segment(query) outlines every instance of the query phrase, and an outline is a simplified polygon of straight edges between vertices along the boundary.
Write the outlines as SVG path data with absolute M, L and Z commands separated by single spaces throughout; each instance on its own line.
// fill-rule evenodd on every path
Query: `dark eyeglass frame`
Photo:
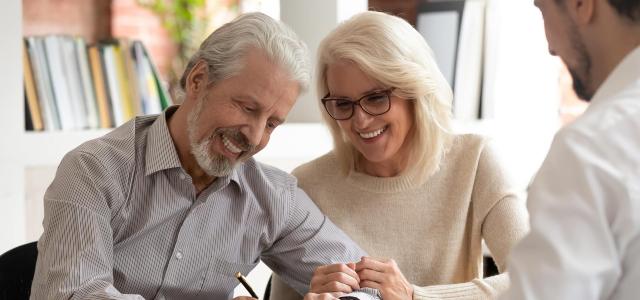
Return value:
M 391 98 L 392 92 L 396 88 L 392 87 L 391 88 L 373 91 L 364 95 L 355 101 L 350 98 L 344 97 L 329 97 L 329 93 L 321 99 L 323 106 L 327 112 L 333 119 L 338 120 L 347 120 L 354 116 L 355 110 L 355 105 L 359 106 L 363 111 L 372 116 L 376 116 L 381 115 L 386 113 L 390 110 L 391 106 Z M 378 94 L 385 94 L 388 99 L 388 104 L 387 108 L 384 112 L 378 113 L 373 113 L 368 111 L 360 102 L 364 99 L 373 95 L 377 95 Z M 349 101 L 351 105 L 351 112 L 348 117 L 342 118 L 337 118 L 333 116 L 327 107 L 327 102 L 334 101 L 340 101 L 340 100 L 344 101 L 345 100 Z

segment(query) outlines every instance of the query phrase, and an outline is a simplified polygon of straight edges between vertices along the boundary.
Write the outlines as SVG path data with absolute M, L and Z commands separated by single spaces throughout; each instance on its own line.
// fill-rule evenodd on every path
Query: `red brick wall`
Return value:
M 380 11 L 392 14 L 400 17 L 406 20 L 410 23 L 415 26 L 417 18 L 417 8 L 420 1 L 426 1 L 424 0 L 369 0 L 368 2 L 369 10 Z
M 161 20 L 154 13 L 147 9 L 138 5 L 136 0 L 111 0 L 111 32 L 114 37 L 123 37 L 141 40 L 145 45 L 164 79 L 167 80 L 171 70 L 172 61 L 175 55 L 177 50 L 168 33 L 162 26 Z
M 137 5 L 136 0 L 23 0 L 23 35 L 66 34 L 81 36 L 89 43 L 113 37 L 123 37 L 140 40 L 145 44 L 161 74 L 166 81 L 169 77 L 172 60 L 176 52 L 176 48 L 166 31 L 162 26 L 161 21 L 150 11 Z
M 111 4 L 110 0 L 23 0 L 23 35 L 68 34 L 81 36 L 91 43 L 110 36 Z

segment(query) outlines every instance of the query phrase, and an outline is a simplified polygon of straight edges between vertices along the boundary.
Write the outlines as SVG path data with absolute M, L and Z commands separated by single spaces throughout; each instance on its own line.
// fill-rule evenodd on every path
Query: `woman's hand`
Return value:
M 348 264 L 337 264 L 321 266 L 315 269 L 310 285 L 310 293 L 349 293 L 356 289 L 360 288 L 359 282 L 360 280 L 355 270 L 355 263 L 350 263 Z
M 380 259 L 368 257 L 363 257 L 361 261 L 357 263 L 355 269 L 359 276 L 360 280 L 360 286 L 365 287 L 374 288 L 379 290 L 383 299 L 388 300 L 409 300 L 413 298 L 413 287 L 406 279 L 393 259 Z

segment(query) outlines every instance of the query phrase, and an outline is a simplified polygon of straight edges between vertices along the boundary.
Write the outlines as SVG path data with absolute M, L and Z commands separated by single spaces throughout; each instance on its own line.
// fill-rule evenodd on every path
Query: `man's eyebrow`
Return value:
M 263 110 L 265 108 L 263 104 L 259 102 L 256 98 L 250 95 L 240 95 L 236 97 L 236 98 L 242 101 L 248 102 L 249 103 L 259 110 Z M 277 122 L 279 123 L 277 124 L 284 124 L 286 120 L 287 119 L 273 116 L 268 118 Z
M 244 95 L 238 95 L 236 98 L 239 100 L 250 103 L 251 104 L 256 107 L 260 108 L 264 107 L 263 106 L 256 98 L 252 96 L 247 94 L 242 94 Z

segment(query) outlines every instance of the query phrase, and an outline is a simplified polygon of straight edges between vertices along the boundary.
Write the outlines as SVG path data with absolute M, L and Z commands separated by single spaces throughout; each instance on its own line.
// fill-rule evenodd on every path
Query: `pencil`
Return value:
M 250 294 L 253 298 L 258 299 L 260 298 L 257 295 L 248 283 L 245 277 L 239 272 L 238 271 L 235 275 L 238 280 Z

